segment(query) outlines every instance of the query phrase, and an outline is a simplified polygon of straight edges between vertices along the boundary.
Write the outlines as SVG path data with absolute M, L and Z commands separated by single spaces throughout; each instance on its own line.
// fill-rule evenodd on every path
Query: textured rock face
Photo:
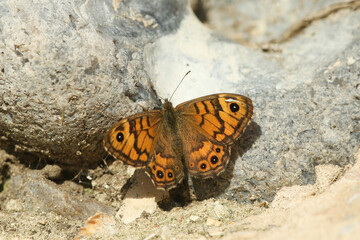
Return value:
M 220 92 L 232 92 L 249 96 L 255 104 L 255 119 L 242 138 L 234 147 L 232 161 L 227 171 L 217 179 L 193 182 L 199 198 L 206 198 L 223 194 L 238 201 L 262 199 L 271 200 L 277 189 L 284 185 L 312 183 L 315 179 L 315 164 L 330 163 L 342 166 L 353 162 L 353 155 L 360 140 L 360 82 L 358 74 L 360 67 L 360 34 L 358 10 L 351 10 L 351 6 L 340 9 L 307 24 L 305 29 L 278 44 L 261 45 L 262 48 L 249 48 L 255 44 L 249 40 L 246 45 L 230 41 L 219 34 L 239 40 L 235 35 L 219 32 L 220 20 L 228 8 L 219 6 L 209 1 L 207 5 L 207 21 L 215 31 L 211 30 L 198 20 L 184 1 L 113 1 L 46 2 L 4 1 L 0 2 L 0 130 L 2 148 L 15 153 L 33 153 L 37 157 L 55 160 L 59 165 L 76 168 L 89 166 L 102 158 L 104 153 L 101 141 L 108 128 L 120 118 L 159 104 L 158 97 L 169 97 L 182 77 L 188 70 L 192 71 L 177 91 L 172 100 L 175 105 L 186 100 L 208 94 Z M 254 32 L 248 32 L 240 40 L 245 41 L 251 38 L 264 42 L 278 37 L 287 24 L 279 24 L 276 31 L 266 25 L 266 19 L 285 20 L 289 14 L 299 21 L 315 11 L 311 4 L 300 5 L 294 0 L 280 11 L 272 11 L 276 16 L 261 16 L 255 21 L 257 5 L 243 6 L 246 1 L 224 1 L 222 5 L 233 4 L 232 15 L 237 16 L 236 9 L 248 9 L 249 15 L 243 15 L 242 22 L 258 23 L 257 38 Z M 331 1 L 317 1 L 316 10 L 330 7 Z M 263 9 L 272 8 L 264 3 Z
M 169 96 L 175 87 L 179 74 L 188 70 L 192 71 L 174 96 L 173 101 L 177 103 L 202 95 L 219 92 L 236 92 L 250 97 L 254 101 L 255 113 L 254 120 L 238 144 L 233 147 L 233 161 L 230 165 L 227 172 L 215 180 L 209 179 L 195 184 L 199 197 L 215 196 L 223 193 L 230 198 L 234 197 L 240 201 L 252 199 L 264 198 L 270 200 L 279 187 L 287 185 L 313 183 L 315 179 L 315 165 L 327 163 L 343 166 L 353 162 L 353 156 L 360 142 L 359 121 L 360 111 L 359 46 L 360 32 L 358 11 L 351 10 L 354 5 L 333 5 L 327 1 L 317 2 L 315 10 L 308 4 L 301 6 L 292 1 L 288 1 L 282 10 L 284 15 L 279 16 L 268 10 L 258 17 L 259 25 L 270 24 L 265 20 L 271 18 L 279 20 L 289 15 L 296 17 L 290 23 L 283 23 L 281 29 L 285 26 L 303 26 L 303 31 L 295 31 L 286 38 L 271 30 L 273 26 L 263 29 L 264 36 L 255 39 L 266 42 L 275 39 L 279 44 L 263 44 L 254 49 L 246 46 L 254 46 L 255 41 L 242 45 L 224 40 L 190 17 L 184 19 L 180 28 L 175 34 L 162 37 L 155 44 L 147 45 L 148 56 L 153 56 L 151 63 L 152 69 L 159 77 L 153 78 L 155 87 L 160 96 Z M 208 15 L 207 21 L 216 32 L 223 32 L 221 18 L 213 17 L 227 14 L 235 18 L 225 18 L 233 21 L 239 13 L 243 18 L 238 24 L 245 25 L 254 20 L 251 16 L 258 7 L 257 3 L 226 1 L 205 1 Z M 264 5 L 261 9 L 273 9 L 272 4 Z M 166 84 L 169 79 L 173 79 L 174 85 Z M 177 55 L 165 54 L 169 49 Z M 310 16 L 302 25 L 303 16 Z M 248 11 L 249 15 L 242 14 L 241 11 Z M 241 33 L 250 36 L 251 32 Z M 354 7 L 360 7 L 358 2 Z
M 184 15 L 185 3 L 181 1 L 89 1 L 61 2 L 45 1 L 34 2 L 24 1 L 1 1 L 0 6 L 0 95 L 0 130 L 2 146 L 11 152 L 30 152 L 41 158 L 49 158 L 63 165 L 75 167 L 88 166 L 101 159 L 104 154 L 101 142 L 105 131 L 120 118 L 140 110 L 141 107 L 133 103 L 137 101 L 142 102 L 144 106 L 153 105 L 157 98 L 153 91 L 143 64 L 143 47 L 148 41 L 153 41 L 160 36 L 176 30 Z

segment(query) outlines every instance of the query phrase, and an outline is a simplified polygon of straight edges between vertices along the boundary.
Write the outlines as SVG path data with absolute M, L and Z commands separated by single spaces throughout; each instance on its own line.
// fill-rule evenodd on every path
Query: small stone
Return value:
M 222 229 L 215 227 L 217 228 L 213 227 L 215 228 L 210 228 L 208 231 L 209 235 L 213 237 L 220 236 L 224 233 L 223 232 Z
M 349 66 L 355 63 L 355 59 L 353 57 L 349 57 L 347 60 L 347 65 L 349 65 Z
M 5 209 L 8 211 L 22 211 L 23 207 L 22 209 L 22 204 L 16 200 L 14 199 L 10 199 L 5 205 Z
M 251 195 L 249 199 L 252 201 L 255 201 L 259 199 L 259 197 L 255 195 Z
M 164 198 L 165 191 L 157 190 L 156 188 L 144 171 L 136 171 L 134 177 L 134 182 L 128 190 L 123 201 L 123 204 L 118 213 L 118 215 L 122 215 L 121 220 L 123 223 L 128 224 L 138 218 L 144 213 L 153 214 L 157 208 L 157 202 Z M 143 196 L 140 198 L 136 196 Z
M 145 197 L 143 198 L 125 198 L 124 203 L 124 204 L 120 209 L 118 213 L 120 215 L 122 215 L 121 221 L 126 224 L 128 224 L 132 222 L 136 219 L 140 217 L 143 212 L 145 212 L 151 214 L 155 212 L 157 206 L 156 204 L 155 197 Z
M 47 222 L 47 221 L 43 219 L 43 220 L 38 221 L 39 224 L 45 226 Z
M 48 179 L 55 180 L 60 178 L 61 176 L 62 168 L 57 165 L 46 165 L 41 171 L 44 177 L 46 177 Z
M 268 207 L 269 205 L 270 204 L 266 201 L 261 201 L 263 202 L 259 202 L 258 205 L 260 207 Z
M 217 220 L 210 218 L 208 218 L 206 222 L 207 225 L 210 226 L 216 226 L 217 227 L 221 225 L 221 222 Z
M 192 215 L 189 217 L 190 221 L 195 222 L 199 220 L 199 216 L 193 215 Z

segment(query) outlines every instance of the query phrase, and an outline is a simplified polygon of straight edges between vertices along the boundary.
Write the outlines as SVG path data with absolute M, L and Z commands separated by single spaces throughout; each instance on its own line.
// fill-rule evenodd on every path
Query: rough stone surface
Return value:
M 304 19 L 312 16 L 323 11 L 334 4 L 343 3 L 352 1 L 320 0 L 322 1 L 306 1 L 270 0 L 260 0 L 255 2 L 249 1 L 224 0 L 224 1 L 211 0 L 199 1 L 193 0 L 192 4 L 200 20 L 204 22 L 216 32 L 233 40 L 238 41 L 244 44 L 253 45 L 267 42 L 271 40 L 280 38 L 284 32 Z
M 0 131 L 2 147 L 13 153 L 29 152 L 36 155 L 35 159 L 47 158 L 69 167 L 86 167 L 100 160 L 104 154 L 102 139 L 107 129 L 119 119 L 142 109 L 139 105 L 148 106 L 154 105 L 158 101 L 144 67 L 143 46 L 162 35 L 176 31 L 184 15 L 185 2 L 168 0 L 156 1 L 94 1 L 56 2 L 44 0 L 45 1 L 0 1 Z
M 280 186 L 315 183 L 315 165 L 329 163 L 343 166 L 353 162 L 353 156 L 360 141 L 359 121 L 360 111 L 360 79 L 358 74 L 360 67 L 360 15 L 349 7 L 332 13 L 320 20 L 314 21 L 304 29 L 282 44 L 271 44 L 266 48 L 253 49 L 233 42 L 227 41 L 210 31 L 192 15 L 184 19 L 176 34 L 168 35 L 158 39 L 154 44 L 147 44 L 147 66 L 160 96 L 170 96 L 180 76 L 188 70 L 192 71 L 174 95 L 173 100 L 176 104 L 202 95 L 219 92 L 235 92 L 249 96 L 254 101 L 255 111 L 254 121 L 233 149 L 233 160 L 226 172 L 217 179 L 204 180 L 195 185 L 199 199 L 224 194 L 228 197 L 243 201 L 262 199 L 270 201 Z
M 86 196 L 86 191 L 84 191 L 82 187 L 77 185 L 72 182 L 64 183 L 60 186 L 41 176 L 38 171 L 32 171 L 28 172 L 25 168 L 19 169 L 9 169 L 12 173 L 9 180 L 3 185 L 3 190 L 0 196 L 1 201 L 0 208 L 6 211 L 29 212 L 52 212 L 67 218 L 82 220 L 84 220 L 97 212 L 103 212 L 113 214 L 115 213 L 113 207 L 97 202 Z

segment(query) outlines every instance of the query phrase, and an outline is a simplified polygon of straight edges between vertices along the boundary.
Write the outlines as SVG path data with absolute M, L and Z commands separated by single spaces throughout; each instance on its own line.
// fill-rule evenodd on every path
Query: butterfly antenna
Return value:
M 184 76 L 180 82 L 177 86 L 169 99 L 169 101 L 170 101 L 174 94 L 181 84 L 185 78 L 191 71 L 188 71 Z

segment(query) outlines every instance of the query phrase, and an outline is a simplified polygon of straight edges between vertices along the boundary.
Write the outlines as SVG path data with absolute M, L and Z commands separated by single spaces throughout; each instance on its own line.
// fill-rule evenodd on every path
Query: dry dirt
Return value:
M 313 185 L 285 187 L 279 190 L 273 202 L 267 203 L 240 204 L 234 201 L 222 199 L 210 199 L 203 201 L 194 201 L 184 207 L 175 207 L 168 211 L 161 210 L 155 202 L 164 197 L 164 193 L 155 191 L 143 175 L 138 174 L 136 182 L 122 195 L 121 190 L 127 177 L 101 173 L 101 168 L 88 174 L 90 180 L 94 177 L 92 188 L 87 188 L 69 181 L 54 183 L 47 178 L 56 179 L 59 175 L 57 167 L 47 167 L 41 170 L 31 170 L 21 165 L 14 157 L 1 152 L 0 165 L 2 172 L 0 200 L 0 240 L 9 239 L 185 239 L 349 239 L 360 239 L 360 148 L 354 165 L 343 169 L 333 165 L 321 165 L 316 167 L 317 182 Z M 37 180 L 49 189 L 49 194 L 36 195 L 38 201 L 28 201 L 33 197 L 29 192 L 23 193 L 24 189 L 33 187 Z M 20 189 L 10 189 L 14 184 L 14 176 L 22 176 L 24 180 Z M 59 190 L 68 205 L 62 205 L 61 200 L 52 196 L 54 189 Z M 89 210 L 103 208 L 104 212 L 92 212 Z M 120 165 L 114 164 L 111 170 L 115 171 Z M 69 205 L 77 207 L 70 208 L 79 215 L 68 209 Z M 47 202 L 47 197 L 53 197 Z M 146 194 L 140 192 L 145 190 Z

